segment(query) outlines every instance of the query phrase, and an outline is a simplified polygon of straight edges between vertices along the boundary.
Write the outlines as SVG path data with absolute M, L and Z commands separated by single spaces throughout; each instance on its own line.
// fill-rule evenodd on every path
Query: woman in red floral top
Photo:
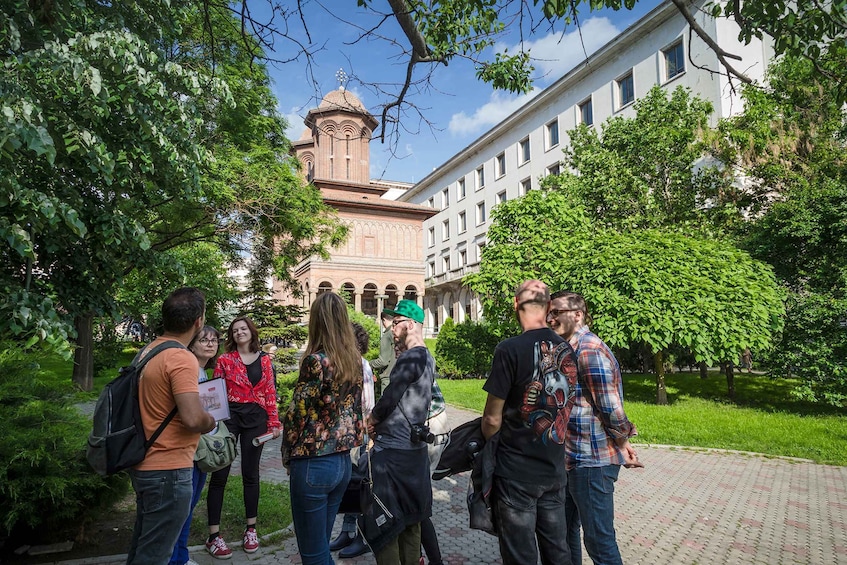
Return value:
M 275 376 L 271 358 L 260 350 L 257 329 L 249 318 L 239 316 L 228 327 L 225 345 L 226 352 L 218 358 L 213 377 L 226 379 L 230 418 L 226 423 L 228 428 L 238 439 L 240 446 L 246 525 L 242 546 L 245 552 L 252 553 L 258 549 L 259 545 L 256 527 L 259 493 L 259 466 L 263 445 L 254 446 L 251 440 L 266 433 L 272 433 L 274 438 L 279 437 L 281 427 L 278 414 Z M 230 471 L 229 466 L 211 474 L 207 498 L 208 516 L 210 535 L 206 544 L 208 552 L 216 558 L 227 559 L 233 554 L 220 534 L 220 522 L 224 493 Z
M 334 520 L 351 475 L 352 467 L 349 450 L 362 444 L 364 429 L 362 411 L 363 370 L 362 361 L 347 313 L 345 301 L 336 294 L 328 292 L 320 295 L 310 309 L 309 340 L 302 359 L 299 377 L 293 392 L 292 401 L 284 418 L 285 429 L 282 448 L 283 463 L 290 469 L 290 498 L 295 531 L 303 565 L 325 565 L 333 563 L 328 546 Z

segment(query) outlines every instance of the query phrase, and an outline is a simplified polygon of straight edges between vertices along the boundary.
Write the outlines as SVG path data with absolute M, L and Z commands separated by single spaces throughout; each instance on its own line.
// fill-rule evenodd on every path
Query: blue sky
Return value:
M 585 58 L 582 40 L 589 55 L 657 5 L 660 0 L 641 0 L 634 10 L 587 12 L 581 13 L 582 42 L 574 25 L 564 30 L 561 23 L 552 31 L 547 27 L 534 33 L 524 35 L 524 47 L 529 49 L 535 66 L 534 92 L 521 96 L 498 91 L 476 79 L 473 65 L 469 62 L 455 59 L 446 67 L 442 65 L 437 68 L 432 87 L 411 97 L 429 124 L 413 113 L 403 117 L 401 130 L 393 156 L 389 143 L 382 144 L 375 140 L 370 144 L 371 177 L 415 183 L 420 180 Z M 359 39 L 363 29 L 370 29 L 379 22 L 379 17 L 357 7 L 354 0 L 314 0 L 306 3 L 305 15 L 313 46 L 320 47 L 313 59 L 312 72 L 316 82 L 312 83 L 303 59 L 282 65 L 272 65 L 270 71 L 280 110 L 291 125 L 287 133 L 292 140 L 299 139 L 304 129 L 303 119 L 310 108 L 315 107 L 326 93 L 338 88 L 336 73 L 341 68 L 351 77 L 348 86 L 372 112 L 388 95 L 378 93 L 366 83 L 376 83 L 394 93 L 405 75 L 405 59 L 398 58 L 401 49 L 382 39 Z M 402 38 L 397 21 L 390 17 L 377 32 L 386 37 Z M 501 37 L 495 49 L 514 52 L 520 38 L 515 34 Z M 291 43 L 277 41 L 275 58 L 288 59 L 296 53 Z M 387 13 L 388 9 L 386 0 L 374 0 L 370 5 Z M 302 42 L 308 43 L 305 34 L 297 32 Z M 289 22 L 293 31 L 297 28 L 297 20 Z

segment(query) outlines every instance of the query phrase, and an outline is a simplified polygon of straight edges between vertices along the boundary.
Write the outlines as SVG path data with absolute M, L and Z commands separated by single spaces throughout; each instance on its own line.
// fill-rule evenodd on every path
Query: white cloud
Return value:
M 300 107 L 292 107 L 288 113 L 282 113 L 288 125 L 285 131 L 285 135 L 289 140 L 294 141 L 299 140 L 303 132 L 306 128 L 304 122 L 306 110 Z
M 620 34 L 620 30 L 606 17 L 596 17 L 588 19 L 581 23 L 581 31 L 575 28 L 567 33 L 552 33 L 532 41 L 524 41 L 523 46 L 524 50 L 529 51 L 532 59 L 532 64 L 535 68 L 534 79 L 544 83 L 549 83 L 558 79 L 578 64 L 585 60 L 586 54 L 590 55 L 598 49 Z M 519 45 L 508 46 L 509 53 L 516 53 L 519 49 Z M 497 44 L 496 51 L 503 51 L 507 46 L 502 44 Z
M 448 127 L 450 133 L 458 136 L 471 135 L 499 123 L 535 96 L 539 91 L 535 89 L 528 94 L 517 96 L 511 95 L 496 91 L 492 93 L 488 102 L 479 108 L 470 116 L 463 112 L 452 115 Z

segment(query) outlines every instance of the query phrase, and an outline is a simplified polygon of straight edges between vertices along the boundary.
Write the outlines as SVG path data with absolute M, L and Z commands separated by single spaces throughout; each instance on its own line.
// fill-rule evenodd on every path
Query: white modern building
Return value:
M 476 297 L 460 283 L 464 275 L 478 270 L 481 251 L 486 242 L 490 211 L 499 203 L 525 194 L 529 190 L 538 189 L 541 177 L 559 172 L 563 148 L 568 144 L 567 132 L 582 123 L 597 127 L 612 116 L 634 116 L 634 102 L 657 84 L 671 90 L 681 85 L 714 104 L 714 121 L 741 112 L 742 104 L 714 53 L 691 29 L 671 1 L 664 2 L 504 120 L 432 172 L 399 199 L 411 203 L 427 205 L 440 211 L 423 223 L 426 270 L 424 307 L 427 312 L 428 333 L 435 333 L 448 316 L 458 323 L 468 318 L 478 320 L 482 310 Z M 701 11 L 693 17 L 722 48 L 743 58 L 733 62 L 734 67 L 754 80 L 762 80 L 767 62 L 774 57 L 770 45 L 756 40 L 747 46 L 738 41 L 738 28 L 729 19 L 713 19 Z

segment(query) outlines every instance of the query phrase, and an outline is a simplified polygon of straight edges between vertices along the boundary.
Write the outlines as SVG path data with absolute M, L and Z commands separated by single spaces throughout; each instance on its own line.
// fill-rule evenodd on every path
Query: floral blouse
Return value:
M 262 366 L 262 377 L 256 386 L 252 385 L 247 374 L 247 368 L 237 351 L 222 354 L 218 357 L 213 378 L 226 378 L 228 402 L 233 403 L 254 403 L 264 408 L 268 415 L 268 432 L 274 428 L 281 428 L 280 424 L 277 403 L 276 385 L 274 381 L 274 372 L 270 356 L 262 354 L 259 358 Z
M 291 458 L 322 456 L 347 451 L 363 442 L 364 425 L 362 410 L 362 395 L 363 381 L 361 376 L 351 385 L 340 385 L 335 381 L 334 372 L 325 353 L 318 352 L 308 356 L 302 363 L 299 377 L 294 389 L 291 403 L 283 420 L 282 460 L 286 465 Z

